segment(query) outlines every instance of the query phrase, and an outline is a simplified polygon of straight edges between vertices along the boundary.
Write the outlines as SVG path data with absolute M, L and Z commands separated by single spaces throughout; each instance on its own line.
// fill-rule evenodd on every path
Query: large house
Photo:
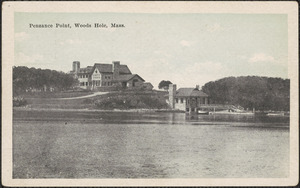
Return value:
M 177 91 L 177 86 L 174 84 L 170 84 L 169 87 L 169 103 L 172 109 L 176 109 L 188 112 L 196 112 L 200 109 L 202 105 L 204 105 L 208 104 L 208 98 L 209 96 L 205 93 L 203 91 L 199 90 L 199 86 L 197 84 L 196 88 L 179 88 Z
M 146 89 L 152 89 L 153 87 L 151 83 L 145 83 L 145 80 L 137 74 L 132 74 L 127 65 L 121 65 L 119 61 L 115 61 L 110 64 L 105 64 L 95 63 L 94 66 L 89 66 L 84 68 L 80 68 L 80 61 L 73 61 L 73 68 L 70 74 L 73 74 L 79 81 L 79 87 L 83 89 L 89 89 L 93 90 L 98 89 L 114 89 L 118 87 L 121 88 L 139 88 L 143 87 Z

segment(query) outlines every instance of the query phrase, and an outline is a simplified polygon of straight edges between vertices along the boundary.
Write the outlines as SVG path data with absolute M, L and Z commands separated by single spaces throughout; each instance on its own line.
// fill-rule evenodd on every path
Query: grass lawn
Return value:
M 92 98 L 96 98 L 94 97 L 83 99 L 60 99 L 63 98 L 68 98 L 84 96 L 89 95 L 95 93 L 91 91 L 75 91 L 73 92 L 47 92 L 25 93 L 21 95 L 20 96 L 24 98 L 27 102 L 27 106 L 30 108 L 34 108 L 53 109 L 80 109 L 91 108 L 94 106 L 92 102 Z
M 88 95 L 95 93 L 92 91 L 69 91 L 67 92 L 26 92 L 21 94 L 20 96 L 26 99 L 29 98 L 65 98 L 76 97 Z
M 28 107 L 33 108 L 53 109 L 81 109 L 90 108 L 94 105 L 93 104 L 90 99 L 80 99 L 66 100 L 54 99 L 36 98 L 32 98 L 30 99 L 26 99 L 28 104 Z

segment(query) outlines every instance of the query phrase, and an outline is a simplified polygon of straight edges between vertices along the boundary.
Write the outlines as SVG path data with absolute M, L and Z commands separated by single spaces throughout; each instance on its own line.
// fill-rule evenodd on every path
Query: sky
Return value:
M 206 83 L 230 76 L 262 76 L 288 78 L 288 42 L 287 15 L 283 14 L 161 14 L 121 13 L 25 13 L 17 12 L 15 16 L 15 42 L 15 66 L 25 66 L 46 69 L 51 69 L 66 72 L 72 70 L 72 61 L 80 61 L 81 67 L 92 66 L 96 63 L 112 63 L 112 61 L 118 61 L 128 66 L 132 73 L 139 75 L 156 88 L 161 80 L 168 80 L 180 87 L 194 87 L 198 85 L 202 86 Z M 70 24 L 71 28 L 30 28 L 28 24 L 51 24 L 55 27 L 55 23 L 64 24 Z M 92 28 L 76 28 L 74 23 L 91 24 Z M 109 28 L 94 28 L 94 23 L 105 23 Z M 125 28 L 110 28 L 111 23 L 124 24 Z

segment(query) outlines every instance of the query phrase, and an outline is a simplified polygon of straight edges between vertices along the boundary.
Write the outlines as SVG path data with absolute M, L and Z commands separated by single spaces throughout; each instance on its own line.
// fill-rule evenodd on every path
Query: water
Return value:
M 51 111 L 14 111 L 13 134 L 13 178 L 20 178 L 235 178 L 239 177 L 250 178 L 262 177 L 267 178 L 289 177 L 289 118 L 283 117 L 215 115 L 193 116 L 177 113 L 140 113 L 118 112 L 70 112 L 64 111 L 59 112 Z

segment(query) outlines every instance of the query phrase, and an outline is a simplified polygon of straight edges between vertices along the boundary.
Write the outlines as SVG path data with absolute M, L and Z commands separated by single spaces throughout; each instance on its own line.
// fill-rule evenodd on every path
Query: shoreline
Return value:
M 69 109 L 57 108 L 39 108 L 21 107 L 13 107 L 13 110 L 22 111 L 72 111 L 77 112 L 81 111 L 88 112 L 156 112 L 161 110 L 163 109 L 123 109 L 125 110 L 117 109 L 108 110 L 102 109 L 93 109 L 87 108 L 79 109 L 67 108 Z M 170 112 L 172 112 L 168 109 L 166 109 L 162 111 Z
M 132 112 L 139 113 L 183 113 L 191 115 L 199 115 L 204 116 L 201 114 L 193 114 L 185 113 L 184 111 L 168 109 L 103 109 L 83 108 L 78 109 L 70 108 L 65 108 L 67 109 L 61 108 L 35 108 L 23 106 L 24 107 L 13 107 L 13 110 L 20 111 L 50 111 L 54 112 L 55 111 L 60 112 L 58 111 L 65 112 L 121 112 L 134 113 Z M 233 113 L 235 112 L 227 113 L 215 113 L 211 112 L 207 115 L 225 115 L 244 116 L 261 116 L 261 114 L 253 113 Z M 289 117 L 289 115 L 271 115 L 265 114 L 265 116 L 282 117 Z

